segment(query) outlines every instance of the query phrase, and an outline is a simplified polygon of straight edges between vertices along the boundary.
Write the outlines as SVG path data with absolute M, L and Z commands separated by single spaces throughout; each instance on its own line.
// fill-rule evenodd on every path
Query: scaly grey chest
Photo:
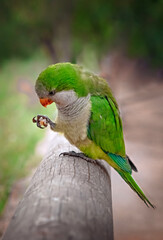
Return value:
M 77 98 L 73 103 L 72 103 L 64 107 L 61 107 L 57 106 L 58 110 L 58 114 L 56 122 L 58 126 L 64 134 L 67 139 L 73 144 L 75 145 L 79 142 L 84 140 L 87 136 L 87 127 L 90 116 L 91 110 L 90 94 L 86 97 Z

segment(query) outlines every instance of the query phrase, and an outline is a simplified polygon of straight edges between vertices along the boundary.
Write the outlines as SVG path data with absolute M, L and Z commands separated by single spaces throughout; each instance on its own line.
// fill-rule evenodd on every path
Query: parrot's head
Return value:
M 78 97 L 86 95 L 86 89 L 81 78 L 81 72 L 79 66 L 74 64 L 68 63 L 57 63 L 59 64 L 51 65 L 43 71 L 40 74 L 36 82 L 35 89 L 37 94 L 40 99 L 40 103 L 45 107 L 50 104 L 54 102 L 60 106 L 64 106 L 76 100 Z

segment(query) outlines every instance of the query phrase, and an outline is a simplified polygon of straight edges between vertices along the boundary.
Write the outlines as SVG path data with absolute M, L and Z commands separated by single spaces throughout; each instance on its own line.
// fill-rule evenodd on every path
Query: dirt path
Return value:
M 113 173 L 112 177 L 113 197 L 113 204 L 115 239 L 118 240 L 128 239 L 151 240 L 155 239 L 159 240 L 163 239 L 163 209 L 162 205 L 163 199 L 163 191 L 162 193 L 163 185 L 162 179 L 163 169 L 163 98 L 163 94 L 160 96 L 160 88 L 163 93 L 163 85 L 153 86 L 148 86 L 148 95 L 145 100 L 137 101 L 137 98 L 131 105 L 130 103 L 122 108 L 122 112 L 124 116 L 125 134 L 127 152 L 138 168 L 139 172 L 134 174 L 133 174 L 137 182 L 143 189 L 149 198 L 157 207 L 155 210 L 147 208 L 128 187 L 127 185 L 122 182 L 120 178 Z M 155 92 L 155 97 L 150 99 L 152 88 Z

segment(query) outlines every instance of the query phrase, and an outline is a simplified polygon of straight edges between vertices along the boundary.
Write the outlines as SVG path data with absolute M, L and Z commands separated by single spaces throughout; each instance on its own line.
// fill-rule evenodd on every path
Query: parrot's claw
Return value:
M 33 117 L 32 121 L 38 125 L 36 126 L 42 129 L 46 128 L 48 125 L 49 124 L 51 128 L 53 128 L 55 124 L 46 116 L 42 115 L 38 115 L 34 117 Z
M 64 152 L 59 155 L 60 157 L 61 155 L 66 156 L 79 157 L 87 161 L 88 162 L 96 164 L 97 163 L 96 160 L 86 157 L 83 153 L 76 153 L 75 151 L 72 151 L 68 152 Z

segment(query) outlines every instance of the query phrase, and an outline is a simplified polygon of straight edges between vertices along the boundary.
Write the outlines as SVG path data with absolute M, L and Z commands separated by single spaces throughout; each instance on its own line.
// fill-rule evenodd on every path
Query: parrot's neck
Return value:
M 65 106 L 60 106 L 57 104 L 58 111 L 58 115 L 56 121 L 56 123 L 58 127 L 64 134 L 71 144 L 73 144 L 77 146 L 80 142 L 85 140 L 87 137 L 87 127 L 90 116 L 91 110 L 91 106 L 90 95 L 89 95 L 85 97 L 79 97 L 81 98 L 76 97 L 76 100 L 70 103 Z
M 70 103 L 66 102 L 69 103 L 65 106 L 61 106 L 63 105 L 55 104 L 57 105 L 59 118 L 66 121 L 66 120 L 70 120 L 72 121 L 73 119 L 79 117 L 77 116 L 82 116 L 83 112 L 84 113 L 88 106 L 86 105 L 90 104 L 90 95 L 85 96 L 87 97 L 79 97 L 81 98 L 75 97 L 77 98 L 72 100 L 74 100 L 73 103 L 70 99 Z
M 51 100 L 55 102 L 57 107 L 58 108 L 62 108 L 66 107 L 66 106 L 71 104 L 75 102 L 78 98 L 76 94 L 73 90 L 69 90 L 67 91 L 63 91 L 57 92 L 52 98 L 51 96 Z

